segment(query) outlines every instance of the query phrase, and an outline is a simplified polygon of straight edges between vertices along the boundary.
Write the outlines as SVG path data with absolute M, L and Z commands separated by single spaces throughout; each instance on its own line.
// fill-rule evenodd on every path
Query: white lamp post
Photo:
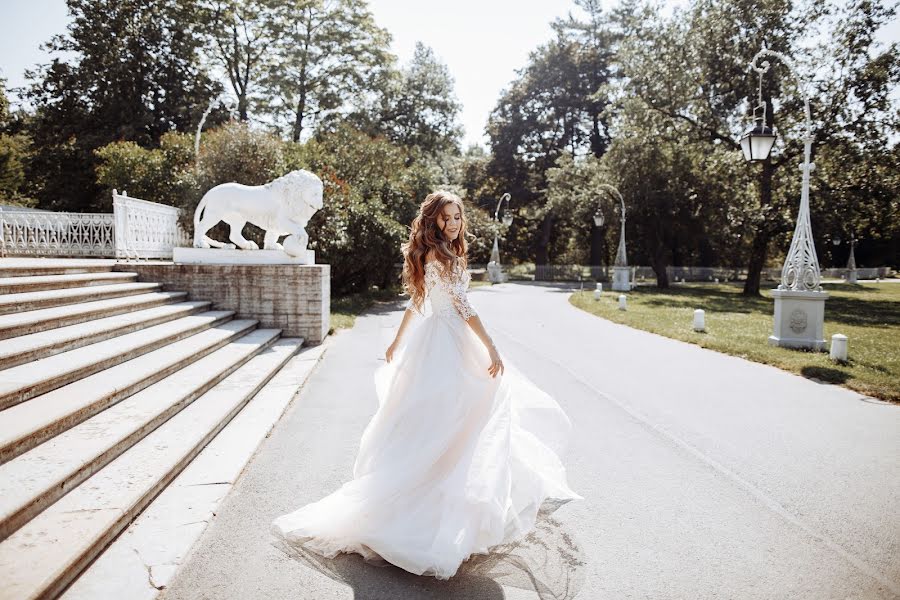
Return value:
M 748 68 L 759 73 L 759 92 L 758 105 L 754 110 L 755 125 L 741 137 L 741 147 L 747 160 L 757 161 L 767 159 L 777 134 L 765 125 L 765 105 L 762 98 L 762 77 L 770 69 L 770 64 L 764 57 L 779 58 L 796 79 L 803 98 L 805 111 L 804 156 L 802 166 L 802 185 L 800 207 L 797 222 L 789 250 L 782 269 L 781 284 L 771 293 L 775 300 L 773 333 L 769 338 L 769 344 L 787 347 L 820 350 L 825 347 L 823 324 L 824 320 L 824 307 L 828 294 L 821 289 L 821 276 L 810 225 L 809 204 L 809 187 L 810 173 L 816 168 L 810 159 L 813 136 L 810 107 L 804 83 L 799 77 L 790 60 L 783 54 L 768 49 L 764 46 L 751 60 Z M 757 112 L 761 107 L 763 112 L 762 121 L 757 116 Z
M 601 183 L 598 188 L 606 191 L 620 201 L 621 217 L 620 222 L 621 226 L 620 231 L 620 237 L 614 264 L 614 271 L 612 285 L 612 290 L 617 291 L 629 291 L 631 288 L 631 283 L 630 270 L 627 263 L 625 235 L 625 227 L 626 213 L 624 200 L 618 189 L 609 184 Z M 595 225 L 601 226 L 603 222 L 603 217 L 598 208 L 597 212 L 594 216 Z
M 857 239 L 853 236 L 850 242 L 850 253 L 847 265 L 847 283 L 856 284 L 858 281 L 858 275 L 857 266 L 855 258 L 855 246 L 857 243 Z
M 487 267 L 489 278 L 492 283 L 500 283 L 504 281 L 504 276 L 500 262 L 498 239 L 498 234 L 496 230 L 495 233 L 490 260 Z M 513 218 L 509 211 L 509 202 L 511 197 L 509 193 L 504 193 L 498 202 L 494 215 L 494 220 L 499 224 L 501 221 L 499 214 L 501 205 L 505 199 L 506 203 L 506 208 L 501 222 L 508 227 L 512 224 Z

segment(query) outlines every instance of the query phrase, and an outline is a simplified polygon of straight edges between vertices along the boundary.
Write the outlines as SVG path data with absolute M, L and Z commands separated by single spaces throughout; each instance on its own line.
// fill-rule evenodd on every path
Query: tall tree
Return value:
M 606 19 L 600 12 L 599 3 L 589 0 L 579 0 L 576 4 L 588 15 L 584 22 L 573 16 L 553 22 L 556 38 L 531 53 L 528 65 L 519 72 L 517 78 L 502 95 L 490 116 L 487 128 L 492 151 L 488 172 L 491 180 L 505 184 L 504 190 L 496 190 L 495 196 L 508 190 L 525 209 L 521 214 L 534 241 L 532 249 L 517 248 L 521 259 L 530 254 L 538 264 L 547 264 L 553 231 L 554 212 L 545 207 L 546 199 L 542 191 L 547 187 L 546 174 L 563 154 L 601 156 L 608 143 L 603 110 L 608 102 L 608 84 L 612 74 L 611 60 L 615 38 L 609 33 Z
M 223 68 L 237 102 L 237 109 L 240 121 L 248 121 L 248 113 L 255 86 L 266 72 L 269 53 L 280 33 L 280 24 L 269 0 L 222 0 L 209 3 L 205 8 L 209 39 L 212 53 Z
M 210 100 L 220 90 L 200 66 L 199 56 L 202 40 L 197 30 L 197 4 L 188 0 L 67 0 L 71 22 L 67 34 L 53 37 L 45 48 L 53 53 L 64 53 L 49 64 L 27 74 L 32 83 L 26 94 L 37 110 L 30 132 L 37 150 L 29 167 L 30 177 L 39 184 L 38 197 L 43 208 L 66 210 L 97 210 L 106 205 L 95 182 L 93 150 L 115 140 L 130 140 L 142 145 L 154 145 L 167 130 L 187 130 L 195 126 Z
M 371 88 L 382 69 L 389 66 L 394 58 L 389 53 L 390 34 L 377 26 L 365 0 L 278 0 L 276 7 L 278 20 L 283 26 L 283 32 L 276 43 L 274 59 L 263 82 L 272 111 L 283 121 L 290 122 L 290 137 L 296 142 L 314 125 L 347 109 L 350 97 Z
M 352 118 L 362 129 L 385 136 L 410 150 L 409 163 L 416 156 L 436 157 L 444 152 L 458 153 L 462 129 L 457 119 L 462 107 L 454 92 L 454 81 L 446 65 L 439 61 L 431 48 L 417 41 L 413 57 L 409 64 L 399 71 L 385 70 L 385 76 L 370 101 L 359 108 Z

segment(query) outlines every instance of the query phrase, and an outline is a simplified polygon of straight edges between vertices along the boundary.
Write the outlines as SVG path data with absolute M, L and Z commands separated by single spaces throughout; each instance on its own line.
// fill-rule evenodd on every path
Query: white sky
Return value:
M 526 64 L 529 52 L 551 37 L 550 23 L 554 18 L 564 16 L 576 7 L 570 0 L 368 0 L 376 22 L 393 34 L 392 49 L 403 64 L 411 58 L 417 40 L 433 48 L 438 58 L 447 65 L 454 78 L 457 97 L 463 104 L 461 120 L 465 130 L 465 145 L 484 142 L 483 132 L 489 114 L 501 92 L 515 78 L 515 71 Z M 6 78 L 8 89 L 25 84 L 24 70 L 47 60 L 48 56 L 38 48 L 53 35 L 65 32 L 68 20 L 65 0 L 0 0 L 0 76 Z M 900 17 L 880 32 L 879 38 L 884 42 L 900 41 Z M 683 4 L 685 0 L 668 0 L 669 6 Z M 606 7 L 615 5 L 615 0 L 604 0 Z

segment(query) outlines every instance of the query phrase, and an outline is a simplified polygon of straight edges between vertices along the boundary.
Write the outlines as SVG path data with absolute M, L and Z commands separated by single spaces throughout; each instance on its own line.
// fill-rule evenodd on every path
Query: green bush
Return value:
M 97 182 L 109 190 L 115 189 L 121 193 L 127 191 L 129 196 L 172 206 L 183 206 L 187 198 L 194 195 L 194 181 L 191 171 L 193 164 L 193 137 L 187 134 L 171 132 L 161 136 L 159 148 L 149 149 L 143 148 L 130 141 L 113 142 L 96 150 L 95 154 L 100 161 L 97 171 Z

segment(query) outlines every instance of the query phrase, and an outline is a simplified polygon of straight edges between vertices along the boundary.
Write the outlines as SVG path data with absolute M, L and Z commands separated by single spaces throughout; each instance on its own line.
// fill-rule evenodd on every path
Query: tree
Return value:
M 410 64 L 400 71 L 385 70 L 383 79 L 376 89 L 376 97 L 367 104 L 360 106 L 350 119 L 363 129 L 375 135 L 384 135 L 393 142 L 409 149 L 410 155 L 407 162 L 411 163 L 416 155 L 434 158 L 445 152 L 458 153 L 462 129 L 458 122 L 458 116 L 462 107 L 455 95 L 453 79 L 446 65 L 438 61 L 432 49 L 418 41 Z
M 26 94 L 37 110 L 29 132 L 35 144 L 35 154 L 29 165 L 29 178 L 38 185 L 38 197 L 43 208 L 70 210 L 98 210 L 107 203 L 94 179 L 96 159 L 92 151 L 115 140 L 130 140 L 144 146 L 155 145 L 163 133 L 173 130 L 186 131 L 194 127 L 211 99 L 218 94 L 219 88 L 206 74 L 199 63 L 200 35 L 196 32 L 197 6 L 193 1 L 156 0 L 67 0 L 72 21 L 67 35 L 55 36 L 45 47 L 50 51 L 74 56 L 69 63 L 61 56 L 27 75 L 32 83 Z
M 206 8 L 209 25 L 208 34 L 212 53 L 223 67 L 237 102 L 238 115 L 241 121 L 248 121 L 248 113 L 254 87 L 266 72 L 271 49 L 281 33 L 280 26 L 271 2 L 262 0 L 239 1 L 235 0 L 212 1 Z
M 263 83 L 271 109 L 281 121 L 290 121 L 290 137 L 296 143 L 313 124 L 339 114 L 353 95 L 365 92 L 378 77 L 380 70 L 391 64 L 393 58 L 388 51 L 390 36 L 387 31 L 377 26 L 365 0 L 278 0 L 276 4 L 277 18 L 283 30 L 274 48 L 274 57 Z
M 493 154 L 488 169 L 489 178 L 499 183 L 516 198 L 525 229 L 517 228 L 518 232 L 527 232 L 534 243 L 531 251 L 512 243 L 521 259 L 531 254 L 539 265 L 547 263 L 553 235 L 554 213 L 543 208 L 546 199 L 541 191 L 547 188 L 546 174 L 563 154 L 578 156 L 589 153 L 597 157 L 602 155 L 608 142 L 603 112 L 608 100 L 608 86 L 611 76 L 611 59 L 615 37 L 610 34 L 597 2 L 590 0 L 580 0 L 575 3 L 587 13 L 587 21 L 580 21 L 571 15 L 566 19 L 553 22 L 556 38 L 531 53 L 528 65 L 519 72 L 517 78 L 502 95 L 490 116 L 487 129 Z
M 651 9 L 635 2 L 627 3 L 617 15 L 626 33 L 622 51 L 623 70 L 626 75 L 625 93 L 639 98 L 647 108 L 668 118 L 673 126 L 685 127 L 687 141 L 715 142 L 738 153 L 736 141 L 746 122 L 739 117 L 745 98 L 756 98 L 756 80 L 747 73 L 746 66 L 765 39 L 769 48 L 794 57 L 802 79 L 811 82 L 815 127 L 814 153 L 836 135 L 858 136 L 865 129 L 882 127 L 889 107 L 889 91 L 897 84 L 897 46 L 877 53 L 872 33 L 894 13 L 880 2 L 859 1 L 838 7 L 831 3 L 741 0 L 725 3 L 708 0 L 694 0 L 685 11 L 676 11 L 671 19 L 655 18 Z M 745 221 L 752 224 L 752 240 L 747 261 L 748 273 L 744 294 L 759 294 L 761 269 L 766 265 L 771 243 L 790 234 L 800 184 L 794 168 L 802 152 L 802 97 L 784 66 L 775 61 L 762 87 L 770 123 L 776 107 L 783 145 L 756 169 L 755 201 L 744 203 Z M 836 62 L 839 67 L 820 73 L 817 66 Z M 744 196 L 745 190 L 735 187 L 736 197 Z M 811 53 L 802 49 L 817 41 Z

